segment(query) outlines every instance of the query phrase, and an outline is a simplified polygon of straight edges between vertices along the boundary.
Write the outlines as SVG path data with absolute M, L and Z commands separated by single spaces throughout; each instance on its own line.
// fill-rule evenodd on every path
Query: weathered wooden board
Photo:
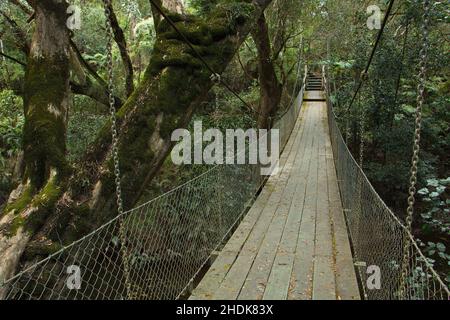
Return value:
M 277 300 L 294 299 L 356 299 L 360 298 L 338 186 L 328 130 L 325 101 L 305 101 L 301 113 L 280 160 L 280 172 L 270 178 L 256 201 L 218 257 L 193 293 L 190 299 L 224 299 L 228 300 L 243 299 L 273 299 Z M 306 96 L 314 100 L 323 97 L 323 92 L 307 92 Z

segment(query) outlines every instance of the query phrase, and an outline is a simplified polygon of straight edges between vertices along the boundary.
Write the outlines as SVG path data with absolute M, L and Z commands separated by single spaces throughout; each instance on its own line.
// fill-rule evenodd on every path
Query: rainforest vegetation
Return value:
M 202 120 L 204 126 L 223 129 L 238 128 L 270 128 L 275 117 L 287 110 L 299 91 L 305 65 L 319 72 L 323 64 L 329 71 L 333 105 L 347 143 L 355 158 L 359 158 L 361 136 L 365 141 L 363 169 L 380 196 L 401 219 L 405 218 L 407 203 L 414 131 L 422 18 L 422 0 L 405 0 L 396 2 L 360 93 L 349 111 L 348 106 L 361 77 L 378 31 L 369 29 L 367 7 L 376 4 L 384 13 L 389 1 L 323 0 L 154 0 L 180 29 L 229 88 L 217 83 L 209 70 L 149 0 L 114 0 L 109 7 L 109 21 L 113 31 L 112 70 L 114 105 L 117 111 L 120 167 L 125 210 L 167 192 L 207 170 L 208 166 L 175 166 L 167 159 L 174 144 L 169 139 L 176 128 L 191 128 L 194 120 Z M 1 0 L 0 9 L 0 280 L 9 278 L 25 266 L 88 234 L 116 216 L 114 172 L 110 129 L 107 42 L 103 2 L 88 0 Z M 431 1 L 427 71 L 416 208 L 414 215 L 413 233 L 421 241 L 421 247 L 444 280 L 450 283 L 450 159 L 449 2 Z M 361 109 L 366 116 L 361 122 Z

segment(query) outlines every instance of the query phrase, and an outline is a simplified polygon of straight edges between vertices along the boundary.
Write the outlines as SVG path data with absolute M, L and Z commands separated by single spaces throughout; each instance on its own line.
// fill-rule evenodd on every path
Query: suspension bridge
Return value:
M 334 299 L 351 300 L 402 299 L 449 300 L 450 291 L 418 246 L 411 232 L 411 223 L 420 135 L 420 117 L 425 79 L 427 26 L 424 21 L 423 35 L 425 39 L 421 54 L 422 62 L 420 77 L 416 133 L 408 215 L 405 223 L 394 214 L 376 192 L 361 169 L 362 155 L 357 163 L 346 145 L 336 120 L 330 94 L 330 80 L 325 67 L 314 73 L 306 70 L 296 99 L 274 122 L 273 128 L 280 130 L 280 172 L 266 180 L 259 175 L 260 165 L 216 165 L 173 190 L 126 212 L 122 211 L 120 193 L 120 172 L 116 170 L 119 215 L 87 235 L 40 261 L 22 267 L 20 272 L 0 285 L 0 299 L 278 299 Z M 110 75 L 111 114 L 114 152 L 117 147 L 113 90 Z M 366 75 L 385 26 L 393 1 L 391 2 L 365 71 Z M 370 270 L 379 270 L 379 286 L 371 287 L 367 285 L 370 280 Z M 108 61 L 111 62 L 112 33 L 108 32 Z M 160 8 L 156 6 L 177 32 L 182 34 Z M 207 64 L 192 44 L 188 43 L 203 63 Z M 363 76 L 349 107 L 355 99 L 365 77 Z M 224 83 L 208 65 L 219 84 Z M 429 2 L 425 1 L 425 18 L 429 10 Z M 297 76 L 298 81 L 301 69 L 299 62 Z M 107 21 L 107 30 L 112 31 Z
M 273 299 L 279 300 L 288 299 L 449 299 L 449 290 L 420 250 L 408 229 L 386 205 L 378 195 L 349 151 L 338 127 L 329 97 L 327 79 L 319 75 L 305 74 L 302 88 L 292 105 L 274 125 L 280 132 L 280 142 L 283 148 L 280 159 L 281 171 L 264 182 L 253 165 L 218 165 L 168 193 L 123 214 L 86 236 L 34 265 L 30 266 L 8 281 L 0 289 L 1 298 L 14 299 Z M 368 266 L 380 268 L 381 287 L 373 290 L 367 288 Z M 76 289 L 67 285 L 74 267 L 79 269 L 81 281 Z M 123 260 L 123 243 L 126 247 L 127 260 Z M 404 255 L 409 258 L 404 266 Z
M 281 172 L 269 179 L 253 206 L 192 295 L 191 299 L 244 299 L 248 300 L 271 299 L 359 299 L 360 296 L 346 229 L 329 135 L 325 97 L 321 78 L 310 74 L 308 79 L 301 112 L 292 131 L 290 138 L 281 156 Z

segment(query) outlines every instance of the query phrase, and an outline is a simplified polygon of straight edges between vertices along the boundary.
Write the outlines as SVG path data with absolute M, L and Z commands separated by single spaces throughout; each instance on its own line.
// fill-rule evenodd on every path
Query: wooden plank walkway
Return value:
M 322 101 L 304 101 L 301 113 L 280 160 L 281 169 L 278 175 L 270 177 L 258 198 L 244 219 L 190 297 L 194 300 L 213 299 L 234 300 L 238 299 L 255 300 L 267 299 L 276 300 L 290 300 L 309 299 L 328 300 L 341 299 L 345 300 L 360 299 L 340 197 L 328 130 L 326 103 Z M 305 99 L 320 100 L 323 92 L 305 92 Z

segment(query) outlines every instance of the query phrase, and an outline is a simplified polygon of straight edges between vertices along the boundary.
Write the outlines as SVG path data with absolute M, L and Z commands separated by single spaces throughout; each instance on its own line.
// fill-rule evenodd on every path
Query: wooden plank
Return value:
M 309 153 L 311 157 L 308 173 L 304 204 L 300 229 L 290 284 L 290 289 L 288 295 L 288 299 L 295 300 L 301 300 L 310 299 L 312 294 L 312 286 L 314 262 L 315 220 L 316 222 L 316 208 L 317 202 L 315 198 L 317 191 L 317 181 L 318 167 L 317 163 L 318 149 L 318 145 L 317 138 L 313 130 L 306 142 L 306 148 L 305 153 Z M 313 122 L 317 111 L 314 103 L 309 102 L 305 102 L 312 118 L 308 120 Z
M 299 131 L 300 121 L 298 121 L 291 138 L 294 144 L 293 149 L 290 154 L 284 170 L 281 174 L 280 180 L 276 186 L 271 198 L 264 210 L 257 227 L 253 230 L 234 264 L 215 295 L 215 299 L 233 300 L 237 298 L 242 289 L 244 282 L 250 269 L 254 263 L 255 258 L 259 250 L 266 235 L 272 233 L 270 228 L 275 218 L 274 215 L 275 211 L 282 201 L 284 192 L 288 182 L 293 163 L 297 156 L 299 141 L 300 143 L 303 130 Z
M 265 291 L 269 276 L 274 262 L 277 249 L 288 220 L 289 209 L 295 192 L 296 184 L 294 169 L 291 173 L 286 187 L 283 194 L 282 199 L 278 207 L 273 210 L 274 217 L 266 235 L 265 235 L 253 265 L 247 277 L 239 295 L 239 299 L 262 299 Z
M 249 235 L 254 228 L 256 224 L 260 219 L 267 202 L 276 200 L 272 196 L 272 192 L 276 187 L 284 171 L 289 169 L 286 165 L 290 154 L 293 149 L 295 139 L 291 139 L 288 143 L 283 153 L 280 158 L 280 169 L 281 173 L 270 177 L 258 198 L 244 219 L 239 226 L 205 276 L 199 284 L 194 290 L 190 298 L 191 300 L 212 299 L 214 292 L 218 289 L 231 268 Z
M 335 268 L 336 290 L 337 298 L 341 300 L 360 300 L 360 294 L 358 286 L 357 279 L 352 256 L 349 239 L 342 206 L 335 167 L 332 155 L 331 143 L 328 136 L 327 141 L 327 154 L 331 154 L 331 157 L 327 157 L 327 172 L 329 192 L 328 191 L 330 205 L 334 240 L 333 238 L 335 262 L 336 266 Z
M 328 184 L 326 162 L 326 151 L 325 144 L 326 134 L 324 125 L 326 121 L 324 120 L 325 103 L 318 103 L 319 115 L 320 120 L 317 132 L 319 149 L 318 160 L 318 187 L 316 196 L 317 202 L 315 252 L 314 277 L 313 284 L 313 294 L 312 298 L 315 300 L 336 300 L 336 289 L 334 271 L 331 222 L 329 209 L 328 196 Z
M 311 100 L 314 101 L 324 101 L 325 99 L 325 93 L 322 91 L 305 91 L 304 98 L 305 101 Z
M 311 156 L 310 152 L 306 152 L 306 147 L 311 136 L 312 121 L 309 121 L 309 118 L 305 118 L 305 133 L 301 142 L 301 156 L 297 157 L 295 165 L 298 169 L 295 174 L 296 188 L 289 212 L 288 219 L 274 263 L 263 298 L 265 300 L 285 300 L 287 299 L 295 256 L 304 203 L 306 188 L 306 184 Z
M 339 192 L 332 154 L 326 115 L 326 104 L 322 102 L 309 102 L 305 101 L 301 113 L 304 121 L 297 121 L 293 132 L 281 157 L 281 172 L 277 176 L 271 177 L 252 208 L 195 291 L 191 299 L 307 299 L 360 299 Z
M 295 164 L 295 169 L 289 182 L 290 184 L 289 191 L 285 196 L 287 205 L 279 207 L 276 214 L 281 217 L 288 216 L 283 229 L 281 241 L 280 235 L 276 236 L 272 235 L 278 241 L 274 241 L 270 237 L 267 241 L 267 246 L 259 254 L 263 263 L 266 260 L 269 265 L 272 264 L 272 268 L 262 268 L 260 262 L 254 261 L 258 268 L 253 268 L 253 272 L 249 276 L 239 298 L 248 299 L 256 295 L 257 299 L 261 298 L 261 293 L 264 292 L 263 299 L 286 299 L 287 294 L 289 287 L 290 276 L 294 259 L 294 254 L 296 247 L 296 241 L 298 237 L 298 230 L 301 218 L 301 212 L 297 214 L 292 210 L 294 201 L 300 182 L 299 176 L 302 168 L 306 162 L 305 153 L 308 137 L 311 136 L 311 120 L 309 122 L 310 110 L 305 117 L 305 132 L 301 141 L 301 150 Z M 278 255 L 273 257 L 274 250 Z M 271 250 L 270 247 L 276 247 Z M 308 110 L 308 106 L 304 109 Z M 278 250 L 276 248 L 278 243 Z

